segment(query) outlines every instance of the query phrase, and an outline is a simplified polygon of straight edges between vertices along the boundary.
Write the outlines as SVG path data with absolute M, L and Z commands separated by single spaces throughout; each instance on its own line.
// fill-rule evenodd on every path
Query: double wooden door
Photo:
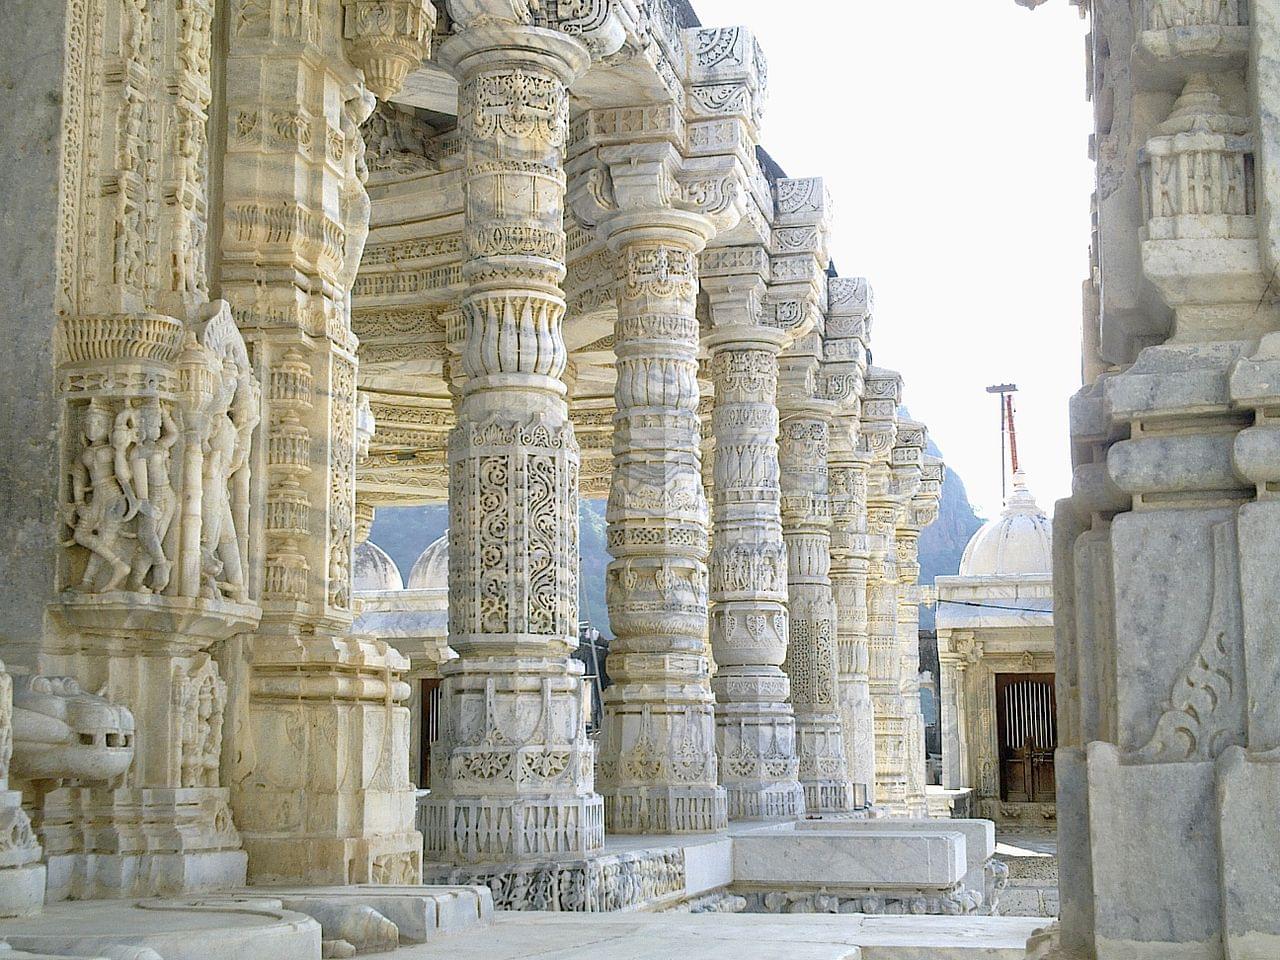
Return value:
M 1054 751 L 1057 745 L 1056 703 L 1053 674 L 1024 674 L 996 674 L 996 692 L 1000 762 L 1000 794 L 1004 802 L 1055 802 Z

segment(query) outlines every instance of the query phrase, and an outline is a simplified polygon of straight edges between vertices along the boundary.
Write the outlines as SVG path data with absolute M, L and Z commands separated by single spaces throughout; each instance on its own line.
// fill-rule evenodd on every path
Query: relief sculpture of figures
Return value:
M 118 472 L 127 495 L 132 494 L 138 519 L 136 534 L 139 548 L 129 580 L 129 589 L 139 592 L 162 593 L 168 585 L 173 563 L 166 551 L 168 534 L 177 509 L 177 499 L 170 476 L 170 452 L 179 438 L 179 431 L 172 415 L 158 400 L 151 399 L 136 407 L 128 407 L 117 416 L 112 438 Z
M 216 787 L 218 783 L 223 734 L 223 717 L 226 698 L 226 683 L 219 677 L 216 665 L 207 654 L 201 654 L 181 687 L 181 705 L 182 786 L 187 787 Z
M 110 592 L 120 588 L 131 571 L 132 543 L 125 538 L 125 525 L 137 512 L 137 502 L 127 481 L 117 474 L 118 457 L 112 441 L 114 418 L 112 410 L 105 402 L 93 400 L 85 412 L 83 431 L 87 444 L 74 462 L 72 476 L 73 501 L 66 508 L 66 521 L 73 531 L 73 541 L 90 552 L 82 579 L 74 588 L 82 592 Z
M 232 502 L 232 478 L 247 466 L 249 439 L 258 419 L 258 398 L 255 391 L 245 387 L 236 392 L 229 409 L 214 416 L 204 443 L 202 552 L 202 596 L 217 598 L 225 593 L 233 599 L 242 602 L 247 599 L 245 576 L 241 565 L 240 544 Z M 233 389 L 237 381 L 230 379 Z

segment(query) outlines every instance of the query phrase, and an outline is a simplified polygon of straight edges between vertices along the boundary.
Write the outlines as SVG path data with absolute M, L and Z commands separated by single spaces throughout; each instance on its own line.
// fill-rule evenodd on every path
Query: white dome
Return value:
M 360 592 L 402 590 L 404 586 L 402 576 L 396 564 L 387 553 L 371 541 L 366 541 L 357 545 L 354 552 L 354 590 Z
M 959 566 L 959 576 L 986 576 L 1032 574 L 1046 574 L 1052 572 L 1051 523 L 1026 486 L 1025 474 L 1020 471 L 1013 476 L 1013 491 L 1007 501 L 1001 517 L 987 522 L 976 532 L 967 545 Z
M 423 551 L 415 562 L 409 576 L 408 588 L 412 590 L 448 590 L 448 535 L 447 530 L 444 535 L 432 543 Z

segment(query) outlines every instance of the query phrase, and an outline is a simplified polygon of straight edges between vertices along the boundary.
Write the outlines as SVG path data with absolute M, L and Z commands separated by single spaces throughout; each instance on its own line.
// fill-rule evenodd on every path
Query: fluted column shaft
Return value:
M 561 329 L 565 305 L 560 287 L 565 270 L 563 153 L 568 127 L 568 82 L 588 65 L 586 49 L 561 33 L 519 24 L 483 22 L 450 38 L 439 57 L 460 80 L 459 124 L 464 146 L 465 293 L 451 339 L 460 349 L 463 374 L 456 427 L 450 438 L 450 643 L 460 658 L 442 667 L 442 707 L 425 828 L 428 858 L 487 863 L 590 853 L 603 843 L 603 803 L 593 790 L 593 746 L 585 735 L 582 665 L 568 657 L 577 635 L 578 453 L 560 379 L 567 359 Z
M 870 563 L 867 530 L 867 458 L 856 452 L 832 453 L 829 463 L 829 481 L 832 498 L 833 530 L 831 569 L 832 592 L 837 612 L 837 639 L 839 686 L 839 710 L 842 722 L 845 753 L 849 779 L 868 801 L 872 798 L 875 780 L 874 712 L 870 693 L 867 588 Z
M 831 527 L 827 462 L 834 403 L 814 399 L 799 401 L 788 399 L 781 410 L 780 455 L 783 536 L 787 546 L 790 637 L 784 669 L 790 678 L 792 703 L 796 717 L 800 780 L 805 792 L 806 808 L 810 813 L 843 812 L 853 808 L 853 791 L 848 775 L 839 709 L 836 611 L 830 577 Z
M 715 545 L 711 562 L 712 603 L 711 638 L 718 671 L 712 683 L 717 699 L 717 743 L 722 781 L 728 791 L 730 815 L 735 818 L 794 817 L 804 812 L 804 796 L 799 783 L 793 711 L 788 701 L 789 681 L 781 669 L 787 650 L 787 562 L 779 510 L 778 413 L 776 402 L 779 351 L 785 336 L 775 328 L 747 324 L 720 329 L 708 339 L 715 390 L 713 429 L 715 437 L 714 504 Z
M 607 546 L 613 559 L 607 571 L 607 604 L 615 638 L 608 661 L 613 684 L 605 695 L 605 733 L 600 776 L 609 830 L 623 833 L 712 831 L 726 826 L 725 792 L 718 786 L 710 670 L 704 644 L 707 615 L 707 503 L 703 492 L 697 368 L 699 325 L 694 311 L 698 288 L 697 255 L 713 230 L 704 217 L 667 208 L 620 212 L 602 227 L 622 266 L 617 300 L 614 470 L 607 512 Z

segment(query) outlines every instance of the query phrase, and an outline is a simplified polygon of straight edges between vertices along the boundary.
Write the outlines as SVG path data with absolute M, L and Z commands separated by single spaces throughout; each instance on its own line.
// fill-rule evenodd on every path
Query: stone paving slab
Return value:
M 314 960 L 321 955 L 321 929 L 313 918 L 282 909 L 280 900 L 258 896 L 234 900 L 223 895 L 183 900 L 103 900 L 49 904 L 41 914 L 32 917 L 0 920 L 0 938 L 17 951 L 81 957 L 125 956 L 130 946 L 144 956 L 147 949 L 165 960 Z
M 493 928 L 395 952 L 394 960 L 980 960 L 1024 960 L 1026 939 L 1046 922 L 1034 918 L 982 917 L 875 917 L 862 915 L 654 914 L 565 914 L 499 913 Z

